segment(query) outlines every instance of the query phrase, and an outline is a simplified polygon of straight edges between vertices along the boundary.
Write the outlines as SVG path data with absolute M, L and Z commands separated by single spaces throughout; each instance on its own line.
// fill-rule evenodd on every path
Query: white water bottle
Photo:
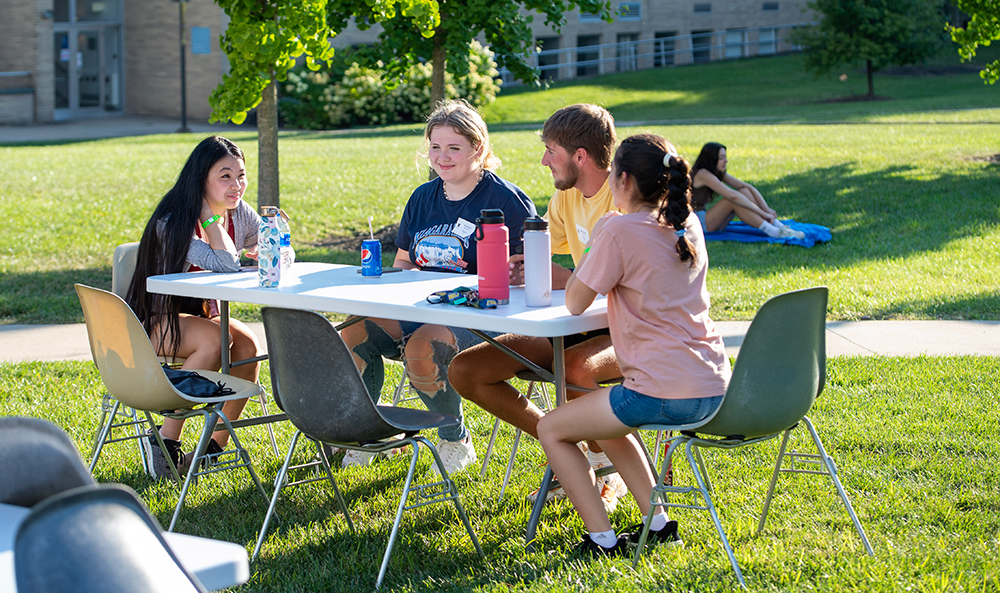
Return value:
M 552 279 L 550 235 L 548 231 L 548 221 L 536 216 L 525 220 L 523 230 L 524 276 L 525 295 L 526 305 L 532 307 L 551 306 Z

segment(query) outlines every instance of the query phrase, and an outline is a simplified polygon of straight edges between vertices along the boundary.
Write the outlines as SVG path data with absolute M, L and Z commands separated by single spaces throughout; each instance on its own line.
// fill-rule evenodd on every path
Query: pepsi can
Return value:
M 382 260 L 381 241 L 370 239 L 368 240 L 363 240 L 361 250 L 362 254 L 361 273 L 363 277 L 380 277 L 382 274 Z

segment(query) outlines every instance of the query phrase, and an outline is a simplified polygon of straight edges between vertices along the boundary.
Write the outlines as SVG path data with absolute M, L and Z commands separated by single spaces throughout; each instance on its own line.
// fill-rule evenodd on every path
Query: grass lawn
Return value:
M 578 100 L 607 104 L 619 122 L 619 137 L 647 130 L 667 136 L 692 161 L 706 140 L 727 144 L 733 174 L 756 185 L 783 217 L 831 227 L 833 242 L 810 249 L 769 245 L 714 243 L 710 245 L 713 316 L 718 319 L 748 319 L 764 300 L 782 291 L 818 284 L 831 286 L 830 319 L 913 318 L 1000 319 L 1000 296 L 995 278 L 1000 250 L 1000 201 L 996 190 L 1000 131 L 997 88 L 984 86 L 975 73 L 879 76 L 877 91 L 893 100 L 845 103 L 821 102 L 846 93 L 843 83 L 816 79 L 800 71 L 797 55 L 609 76 L 533 92 L 513 88 L 486 111 L 497 152 L 505 162 L 502 175 L 520 185 L 543 211 L 553 190 L 549 171 L 539 165 L 538 122 L 558 107 Z M 171 184 L 197 139 L 183 134 L 36 145 L 0 145 L 6 230 L 0 242 L 0 323 L 59 323 L 83 321 L 72 286 L 75 281 L 109 288 L 111 252 L 118 243 L 137 240 L 155 204 Z M 397 222 L 411 190 L 425 179 L 425 169 L 417 160 L 422 130 L 409 126 L 332 132 L 286 132 L 280 137 L 282 205 L 291 214 L 293 238 L 300 260 L 356 263 L 359 255 L 329 247 L 330 237 L 363 231 L 369 214 L 380 227 Z M 250 131 L 232 134 L 248 155 L 249 203 L 256 204 L 256 134 Z M 255 308 L 241 308 L 236 315 L 256 317 Z
M 868 558 L 829 482 L 818 476 L 782 476 L 764 534 L 753 536 L 777 447 L 774 441 L 736 454 L 706 453 L 721 515 L 751 591 L 893 591 L 935 592 L 1000 590 L 1000 497 L 997 393 L 1000 389 L 1000 359 L 984 357 L 932 358 L 831 358 L 828 384 L 811 414 L 877 554 Z M 586 563 L 568 556 L 573 545 L 583 536 L 583 526 L 567 500 L 546 505 L 534 553 L 525 551 L 523 535 L 530 508 L 526 498 L 541 476 L 543 456 L 536 442 L 525 438 L 505 499 L 496 501 L 513 431 L 506 427 L 486 477 L 479 479 L 478 468 L 458 474 L 461 496 L 487 557 L 479 561 L 453 510 L 440 505 L 407 512 L 383 588 L 387 591 L 573 591 L 595 589 L 614 591 L 732 591 L 738 587 L 707 514 L 686 510 L 673 511 L 686 543 L 684 549 L 654 550 L 636 571 L 626 559 Z M 374 584 L 406 465 L 399 457 L 366 467 L 338 471 L 337 476 L 360 535 L 352 537 L 327 488 L 317 483 L 293 488 L 281 500 L 260 559 L 251 566 L 251 580 L 239 592 L 368 591 Z M 95 431 L 102 383 L 91 363 L 54 363 L 0 364 L 0 408 L 6 413 L 48 418 L 67 430 L 86 457 Z M 252 550 L 266 507 L 245 471 L 208 476 L 192 490 L 178 524 L 180 532 L 234 541 Z M 179 488 L 150 481 L 142 472 L 133 443 L 108 445 L 95 471 L 98 481 L 124 483 L 137 490 L 163 525 L 168 523 Z M 273 480 L 280 462 L 270 451 L 264 428 L 241 431 L 266 486 Z M 474 406 L 466 409 L 479 454 L 483 455 L 493 419 Z M 635 503 L 625 499 L 611 517 L 619 530 L 641 520 Z M 678 461 L 674 480 L 690 484 L 690 471 Z M 292 433 L 287 425 L 278 427 L 280 446 L 286 448 Z M 184 441 L 190 448 L 197 438 L 196 423 L 190 423 Z M 426 476 L 429 457 L 417 469 Z M 809 441 L 800 434 L 792 442 L 804 445 Z M 269 389 L 266 367 L 261 378 Z

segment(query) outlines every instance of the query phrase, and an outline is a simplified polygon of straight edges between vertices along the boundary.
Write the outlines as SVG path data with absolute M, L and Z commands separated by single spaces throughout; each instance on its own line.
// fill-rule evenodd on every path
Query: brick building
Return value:
M 181 113 L 180 25 L 182 4 L 175 0 L 0 0 L 0 123 L 34 123 L 129 113 L 178 117 Z M 617 71 L 671 66 L 687 63 L 773 54 L 793 49 L 784 39 L 789 28 L 815 19 L 806 9 L 806 0 L 732 0 L 708 2 L 685 0 L 612 1 L 616 15 L 613 24 L 573 11 L 559 34 L 537 21 L 532 29 L 542 51 L 534 57 L 543 79 L 565 79 Z M 186 113 L 193 121 L 206 121 L 211 112 L 207 99 L 229 66 L 219 47 L 219 37 L 229 23 L 225 14 L 211 0 L 190 0 L 184 3 Z M 377 30 L 361 31 L 352 26 L 333 39 L 335 48 L 372 42 Z

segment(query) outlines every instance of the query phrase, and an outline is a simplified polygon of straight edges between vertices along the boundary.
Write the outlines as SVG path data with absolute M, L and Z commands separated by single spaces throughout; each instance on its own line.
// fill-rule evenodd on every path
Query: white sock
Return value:
M 617 538 L 613 530 L 595 533 L 589 533 L 590 539 L 605 549 L 613 548 L 617 543 Z
M 651 523 L 650 530 L 654 532 L 664 529 L 668 521 L 668 517 L 666 513 L 660 512 L 654 515 Z M 643 522 L 645 523 L 647 516 L 643 515 Z
M 764 220 L 758 228 L 760 230 L 770 237 L 777 238 L 781 236 L 781 232 L 779 228 Z
M 780 229 L 782 228 L 786 228 L 788 226 L 783 223 L 783 222 L 776 218 L 773 224 L 773 226 L 774 226 Z
M 595 452 L 591 450 L 588 453 L 588 459 L 591 466 L 596 468 L 600 465 L 609 466 L 611 463 L 605 452 Z

